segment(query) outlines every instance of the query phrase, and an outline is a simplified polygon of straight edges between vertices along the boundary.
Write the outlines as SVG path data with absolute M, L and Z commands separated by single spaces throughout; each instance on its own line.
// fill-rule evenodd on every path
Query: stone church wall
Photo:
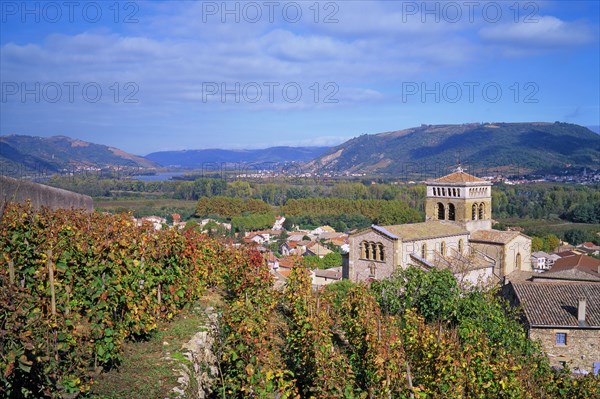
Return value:
M 371 274 L 370 268 L 374 264 L 376 269 L 375 278 L 379 279 L 383 279 L 390 276 L 395 269 L 397 256 L 396 251 L 395 241 L 384 235 L 371 230 L 368 230 L 363 233 L 355 236 L 351 236 L 349 242 L 350 251 L 349 255 L 348 276 L 352 281 L 363 281 L 368 280 Z M 383 262 L 371 260 L 361 259 L 361 252 L 360 245 L 363 241 L 379 243 L 383 244 L 385 256 Z

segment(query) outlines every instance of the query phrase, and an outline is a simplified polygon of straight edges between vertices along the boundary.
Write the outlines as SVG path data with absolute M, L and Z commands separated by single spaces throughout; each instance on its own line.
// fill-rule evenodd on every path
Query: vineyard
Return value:
M 168 229 L 155 232 L 149 225 L 136 226 L 129 215 L 109 215 L 68 210 L 38 212 L 25 205 L 10 205 L 3 210 L 0 231 L 0 307 L 0 395 L 7 398 L 32 397 L 71 398 L 86 395 L 98 372 L 120 364 L 124 341 L 144 339 L 154 332 L 158 321 L 171 319 L 213 287 L 223 292 L 225 303 L 215 336 L 219 375 L 214 375 L 211 398 L 560 398 L 597 398 L 600 390 L 596 377 L 573 378 L 566 372 L 554 373 L 537 345 L 529 341 L 514 315 L 491 291 L 460 292 L 452 275 L 445 271 L 426 273 L 411 268 L 370 287 L 341 282 L 315 293 L 309 275 L 300 265 L 293 269 L 284 291 L 276 291 L 262 255 L 251 249 L 231 249 L 191 229 L 184 232 Z

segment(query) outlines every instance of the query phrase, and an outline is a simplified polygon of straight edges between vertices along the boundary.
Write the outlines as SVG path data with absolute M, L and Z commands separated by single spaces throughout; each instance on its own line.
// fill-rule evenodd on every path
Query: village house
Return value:
M 513 281 L 503 287 L 503 295 L 515 306 L 522 306 L 524 313 L 524 324 L 529 336 L 533 340 L 539 340 L 552 366 L 561 367 L 567 365 L 573 371 L 577 373 L 587 373 L 591 372 L 598 376 L 600 368 L 600 284 L 578 283 L 539 283 L 527 281 Z
M 276 219 L 272 228 L 272 230 L 283 230 L 283 223 L 285 222 L 286 218 L 282 216 L 276 216 Z
M 600 283 L 600 260 L 584 255 L 575 255 L 558 259 L 554 264 L 550 270 L 542 273 L 535 273 L 532 277 L 532 281 L 537 282 L 579 282 Z
M 139 219 L 134 219 L 136 223 L 136 225 L 140 226 L 144 223 L 151 223 L 155 231 L 156 230 L 161 230 L 164 224 L 165 226 L 167 222 L 167 220 L 166 219 L 158 216 L 146 216 Z
M 541 251 L 536 252 L 532 253 L 532 258 L 531 262 L 533 271 L 540 273 L 549 270 L 553 265 L 556 259 L 561 259 L 556 255 L 551 255 L 545 252 Z
M 585 242 L 575 247 L 579 250 L 588 255 L 600 255 L 600 246 L 593 244 L 595 243 L 589 242 Z
M 313 285 L 318 287 L 336 282 L 342 280 L 342 266 L 333 268 L 325 269 L 314 269 L 311 275 Z
M 316 242 L 312 242 L 308 244 L 307 243 L 305 253 L 304 251 L 303 256 L 316 256 L 320 258 L 322 258 L 327 255 L 333 252 L 329 249 Z

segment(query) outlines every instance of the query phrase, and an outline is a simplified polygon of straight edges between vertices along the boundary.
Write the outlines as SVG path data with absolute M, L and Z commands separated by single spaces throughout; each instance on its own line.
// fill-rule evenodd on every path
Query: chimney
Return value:
M 583 326 L 586 325 L 586 306 L 587 302 L 585 297 L 580 297 L 578 300 L 578 320 L 579 326 Z

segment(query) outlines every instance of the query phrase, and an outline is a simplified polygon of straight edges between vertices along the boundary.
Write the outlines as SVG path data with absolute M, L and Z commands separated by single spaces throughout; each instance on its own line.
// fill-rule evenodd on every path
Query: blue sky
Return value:
M 260 148 L 276 145 L 334 145 L 361 134 L 398 130 L 423 124 L 478 122 L 559 121 L 600 126 L 600 2 L 595 1 L 320 1 L 166 2 L 99 1 L 1 2 L 0 69 L 0 134 L 62 135 L 113 146 L 141 155 L 162 150 L 213 148 Z

